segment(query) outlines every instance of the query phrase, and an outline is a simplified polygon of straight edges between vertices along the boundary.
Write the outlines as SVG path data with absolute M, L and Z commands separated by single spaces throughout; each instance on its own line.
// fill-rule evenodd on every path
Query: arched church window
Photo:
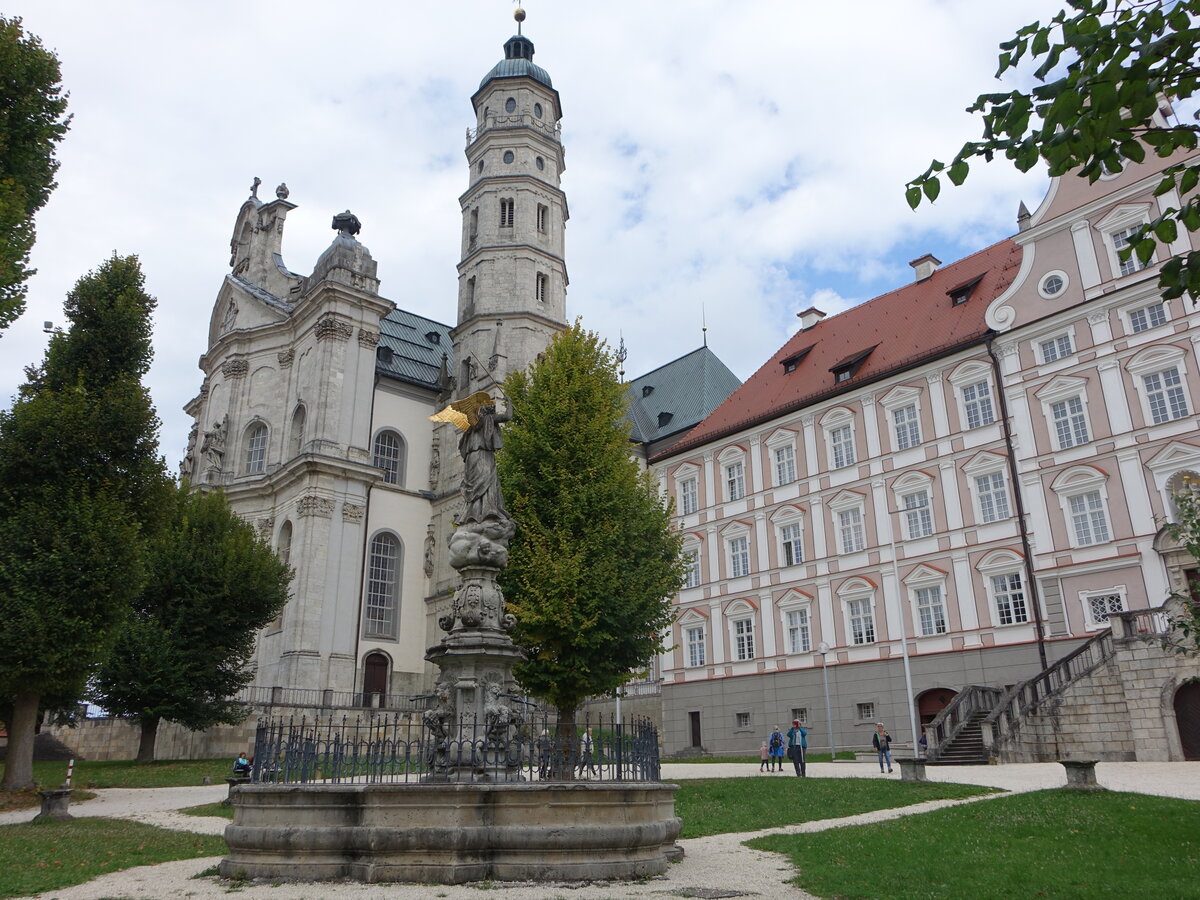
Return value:
M 305 439 L 306 410 L 303 404 L 299 404 L 296 408 L 293 416 L 291 428 L 290 442 L 291 456 L 299 455 Z
M 381 533 L 373 538 L 370 545 L 364 614 L 364 633 L 368 636 L 394 637 L 396 630 L 396 614 L 402 559 L 402 549 L 399 541 L 393 534 Z
M 384 482 L 388 484 L 403 485 L 405 456 L 404 449 L 404 443 L 399 434 L 394 431 L 386 430 L 379 433 L 375 438 L 373 455 L 375 466 L 383 470 Z
M 268 438 L 268 428 L 263 422 L 256 422 L 249 427 L 246 434 L 246 474 L 262 474 L 265 470 L 265 461 Z

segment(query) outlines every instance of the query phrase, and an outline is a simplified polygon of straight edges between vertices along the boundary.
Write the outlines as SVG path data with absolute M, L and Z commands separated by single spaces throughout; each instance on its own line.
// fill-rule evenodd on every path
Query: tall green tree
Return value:
M 249 524 L 232 512 L 221 493 L 191 493 L 185 482 L 177 489 L 171 523 L 150 541 L 147 554 L 147 580 L 115 646 L 93 680 L 93 699 L 113 714 L 137 719 L 142 730 L 137 762 L 152 762 L 159 722 L 173 721 L 193 730 L 242 721 L 247 708 L 230 699 L 254 677 L 250 665 L 258 631 L 278 615 L 286 601 L 291 572 Z
M 13 408 L 0 414 L 0 648 L 0 692 L 12 705 L 4 789 L 31 785 L 33 737 L 39 706 L 48 698 L 60 705 L 67 697 L 81 697 L 88 675 L 113 642 L 143 579 L 142 536 L 157 531 L 167 509 L 169 483 L 156 446 L 157 418 L 141 380 L 151 361 L 150 318 L 155 302 L 145 291 L 137 257 L 113 257 L 77 282 L 65 305 L 69 330 L 52 336 L 42 366 L 30 370 Z
M 663 649 L 663 635 L 672 621 L 671 599 L 682 582 L 681 535 L 673 529 L 669 504 L 662 499 L 653 478 L 632 459 L 625 390 L 618 378 L 616 360 L 605 344 L 578 324 L 556 336 L 528 372 L 514 372 L 505 382 L 512 415 L 497 462 L 507 507 L 517 527 L 502 585 L 515 618 L 514 641 L 527 652 L 528 660 L 515 668 L 515 675 L 527 691 L 557 706 L 561 721 L 573 728 L 575 712 L 583 699 L 616 690 Z
M 1150 152 L 1162 158 L 1197 149 L 1200 127 L 1192 117 L 1182 121 L 1162 115 L 1163 100 L 1188 101 L 1196 95 L 1200 79 L 1200 0 L 1068 0 L 1067 7 L 1046 23 L 1035 22 L 1020 29 L 1013 38 L 1001 44 L 997 77 L 1032 67 L 1033 89 L 981 94 L 967 111 L 982 115 L 983 140 L 966 142 L 949 164 L 934 160 L 926 171 L 907 185 L 907 201 L 914 208 L 939 196 L 943 174 L 954 186 L 964 183 L 973 160 L 1004 156 L 1023 172 L 1044 161 L 1053 177 L 1073 172 L 1093 182 L 1106 172 L 1120 172 L 1127 161 L 1142 162 Z M 1169 207 L 1134 236 L 1132 250 L 1144 264 L 1152 257 L 1158 240 L 1169 244 L 1181 231 L 1200 231 L 1200 162 L 1176 162 L 1165 169 L 1155 193 L 1160 197 L 1176 189 L 1183 201 Z M 1200 296 L 1200 253 L 1192 252 L 1166 260 L 1159 273 L 1164 297 Z
M 67 97 L 62 90 L 59 62 L 55 54 L 45 49 L 37 37 L 24 33 L 20 18 L 0 18 L 0 332 L 23 312 L 27 279 L 35 272 L 26 268 L 35 237 L 33 215 L 44 206 L 56 185 L 54 178 L 59 164 L 52 154 L 68 129 L 70 117 L 66 115 Z

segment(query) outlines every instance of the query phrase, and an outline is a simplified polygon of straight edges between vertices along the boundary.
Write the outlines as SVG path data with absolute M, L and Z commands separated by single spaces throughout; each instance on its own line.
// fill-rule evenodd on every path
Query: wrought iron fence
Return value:
M 533 717 L 498 734 L 496 723 L 463 716 L 451 722 L 432 722 L 396 714 L 371 717 L 264 719 L 258 724 L 251 775 L 253 782 L 302 783 L 376 783 L 526 781 L 575 781 L 644 782 L 660 780 L 661 774 L 657 729 L 646 719 L 587 718 L 573 725 Z

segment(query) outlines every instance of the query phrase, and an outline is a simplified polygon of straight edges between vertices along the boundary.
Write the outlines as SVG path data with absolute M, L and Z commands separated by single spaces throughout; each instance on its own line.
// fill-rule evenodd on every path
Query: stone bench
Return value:
M 1105 790 L 1096 780 L 1095 767 L 1098 760 L 1088 760 L 1060 759 L 1059 762 L 1066 770 L 1068 788 L 1080 790 Z
M 927 782 L 925 764 L 925 760 L 920 758 L 907 758 L 895 758 L 894 761 L 900 766 L 901 782 Z
M 234 788 L 239 785 L 250 784 L 252 779 L 248 776 L 231 776 L 225 778 L 228 788 L 228 793 L 225 799 L 221 801 L 222 805 L 227 806 L 232 805 Z
M 60 788 L 62 789 L 41 790 L 37 792 L 42 802 L 41 810 L 33 821 L 59 821 L 70 820 L 74 818 L 68 811 L 71 792 L 71 788 Z

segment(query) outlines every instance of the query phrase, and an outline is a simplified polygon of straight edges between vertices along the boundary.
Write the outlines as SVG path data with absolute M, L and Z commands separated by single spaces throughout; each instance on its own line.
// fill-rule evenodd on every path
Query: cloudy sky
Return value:
M 911 280 L 909 260 L 930 251 L 947 263 L 1013 232 L 1019 201 L 1034 209 L 1045 191 L 1044 178 L 1019 175 L 1001 163 L 975 170 L 967 184 L 914 213 L 904 204 L 903 186 L 936 156 L 945 159 L 980 128 L 963 110 L 978 93 L 995 89 L 996 44 L 1024 23 L 1053 14 L 1053 0 L 860 0 L 854 4 L 800 0 L 650 0 L 637 4 L 528 0 L 525 28 L 562 98 L 567 156 L 569 312 L 614 343 L 623 335 L 632 377 L 697 348 L 706 318 L 709 344 L 740 378 L 747 378 L 795 329 L 795 313 L 813 304 L 831 314 Z M 198 391 L 209 314 L 227 266 L 234 218 L 256 175 L 267 198 L 282 180 L 292 189 L 283 256 L 290 269 L 307 274 L 331 238 L 330 215 L 349 207 L 364 222 L 360 238 L 378 261 L 383 293 L 402 307 L 448 323 L 454 315 L 461 221 L 457 198 L 467 185 L 463 134 L 474 118 L 469 99 L 515 29 L 507 0 L 444 0 L 440 3 L 183 0 L 14 0 L 6 10 L 59 55 L 74 120 L 60 151 L 59 187 L 40 215 L 27 312 L 0 337 L 0 405 L 8 406 L 27 366 L 44 352 L 43 320 L 62 323 L 62 298 L 77 279 L 113 252 L 139 254 L 158 306 L 151 388 L 163 424 L 162 448 L 173 468 L 183 451 L 189 424 L 180 407 Z

